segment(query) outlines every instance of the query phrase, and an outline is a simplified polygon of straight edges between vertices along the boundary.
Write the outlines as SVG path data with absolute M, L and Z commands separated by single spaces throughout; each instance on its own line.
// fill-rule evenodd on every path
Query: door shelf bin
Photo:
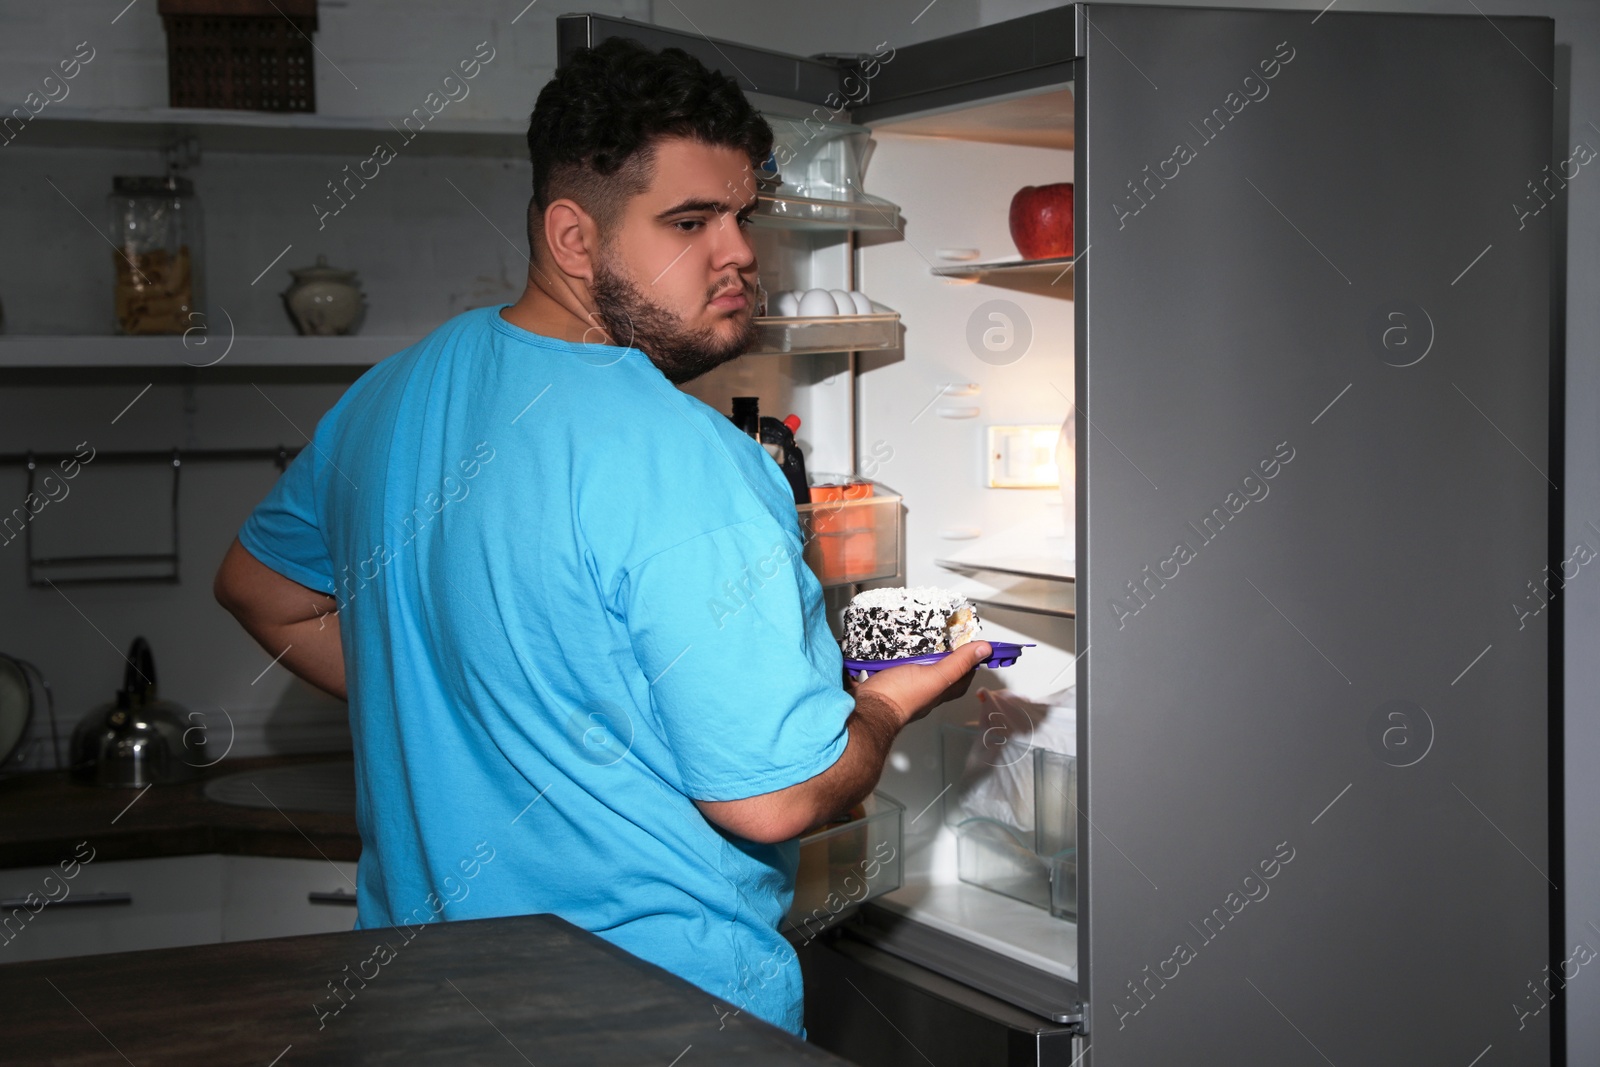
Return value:
M 1076 920 L 1077 861 L 1076 758 L 1040 748 L 1029 748 L 1026 735 L 1017 735 L 999 721 L 986 725 L 946 725 L 943 729 L 943 759 L 946 784 L 944 821 L 957 837 L 957 874 L 961 880 L 1045 909 L 1058 918 Z
M 867 315 L 802 317 L 766 316 L 756 318 L 757 341 L 750 351 L 752 355 L 821 353 L 892 349 L 900 344 L 899 313 L 883 312 Z
M 803 557 L 824 587 L 895 577 L 899 574 L 903 533 L 901 497 L 874 483 L 873 490 L 875 495 L 798 505 L 800 531 L 803 544 Z
M 847 822 L 825 826 L 799 839 L 799 863 L 794 900 L 787 919 L 808 940 L 833 922 L 844 910 L 902 886 L 903 826 L 904 806 L 885 794 L 876 791 L 852 811 Z
M 861 193 L 851 200 L 829 200 L 777 193 L 761 193 L 758 197 L 758 206 L 751 216 L 752 223 L 770 227 L 830 231 L 875 230 L 901 230 L 900 208 L 891 202 Z

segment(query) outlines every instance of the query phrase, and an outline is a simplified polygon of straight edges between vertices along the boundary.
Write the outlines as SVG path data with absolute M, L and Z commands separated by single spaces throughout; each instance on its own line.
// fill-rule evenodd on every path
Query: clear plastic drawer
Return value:
M 969 723 L 943 727 L 944 817 L 957 839 L 957 874 L 961 880 L 1046 909 L 1058 918 L 1077 919 L 1077 822 L 1075 757 L 1028 745 L 1027 738 Z
M 804 558 L 824 587 L 896 577 L 899 572 L 903 533 L 901 497 L 874 483 L 859 483 L 841 487 L 813 487 L 813 503 L 798 506 Z M 839 499 L 814 500 L 821 489 L 840 489 Z M 872 495 L 850 495 L 861 494 L 870 489 Z
M 820 828 L 800 838 L 800 856 L 794 900 L 787 919 L 808 941 L 849 908 L 902 886 L 904 806 L 886 794 L 874 792 L 843 821 Z

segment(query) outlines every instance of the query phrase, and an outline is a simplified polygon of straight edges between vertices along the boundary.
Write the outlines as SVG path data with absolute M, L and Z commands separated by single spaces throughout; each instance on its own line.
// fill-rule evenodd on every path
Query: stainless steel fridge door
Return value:
M 1079 691 L 1083 931 L 1080 963 L 1094 1067 L 1206 1061 L 1257 1064 L 1546 1064 L 1551 1052 L 1550 895 L 1560 876 L 1549 840 L 1548 635 L 1564 581 L 1585 581 L 1600 535 L 1546 568 L 1552 493 L 1549 266 L 1551 203 L 1581 161 L 1551 169 L 1553 34 L 1549 19 L 1082 5 L 1076 104 Z

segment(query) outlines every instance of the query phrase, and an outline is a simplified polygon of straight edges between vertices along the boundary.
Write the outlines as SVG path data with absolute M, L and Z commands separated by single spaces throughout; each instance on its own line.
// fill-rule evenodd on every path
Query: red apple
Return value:
M 1010 233 L 1019 251 L 1025 259 L 1038 259 L 1073 255 L 1073 183 L 1056 183 L 1047 185 L 1024 187 L 1015 194 L 1010 204 L 1009 223 Z

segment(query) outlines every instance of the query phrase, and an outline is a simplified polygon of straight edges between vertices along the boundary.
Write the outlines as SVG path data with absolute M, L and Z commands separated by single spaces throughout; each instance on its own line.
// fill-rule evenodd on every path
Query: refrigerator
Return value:
M 1541 1064 L 1561 1059 L 1562 988 L 1583 962 L 1560 928 L 1559 593 L 1594 550 L 1561 542 L 1562 381 L 1552 342 L 1550 205 L 1581 166 L 1577 153 L 1552 153 L 1553 23 L 1537 18 L 1082 4 L 1064 5 L 937 40 L 810 58 L 599 15 L 561 17 L 559 58 L 614 35 L 683 49 L 736 80 L 775 126 L 780 184 L 764 189 L 753 232 L 771 312 L 785 290 L 860 290 L 872 314 L 763 317 L 759 349 L 683 388 L 725 412 L 735 396 L 758 396 L 764 415 L 794 415 L 812 481 L 870 479 L 872 496 L 800 512 L 834 627 L 849 598 L 874 585 L 944 586 L 975 601 L 988 639 L 1028 644 L 1014 665 L 980 672 L 969 694 L 905 729 L 859 821 L 807 840 L 789 933 L 804 966 L 809 1039 L 861 1064 Z M 1071 254 L 1022 259 L 1009 230 L 1013 194 L 1065 182 L 1073 186 Z M 884 862 L 839 883 L 839 862 L 872 841 Z

